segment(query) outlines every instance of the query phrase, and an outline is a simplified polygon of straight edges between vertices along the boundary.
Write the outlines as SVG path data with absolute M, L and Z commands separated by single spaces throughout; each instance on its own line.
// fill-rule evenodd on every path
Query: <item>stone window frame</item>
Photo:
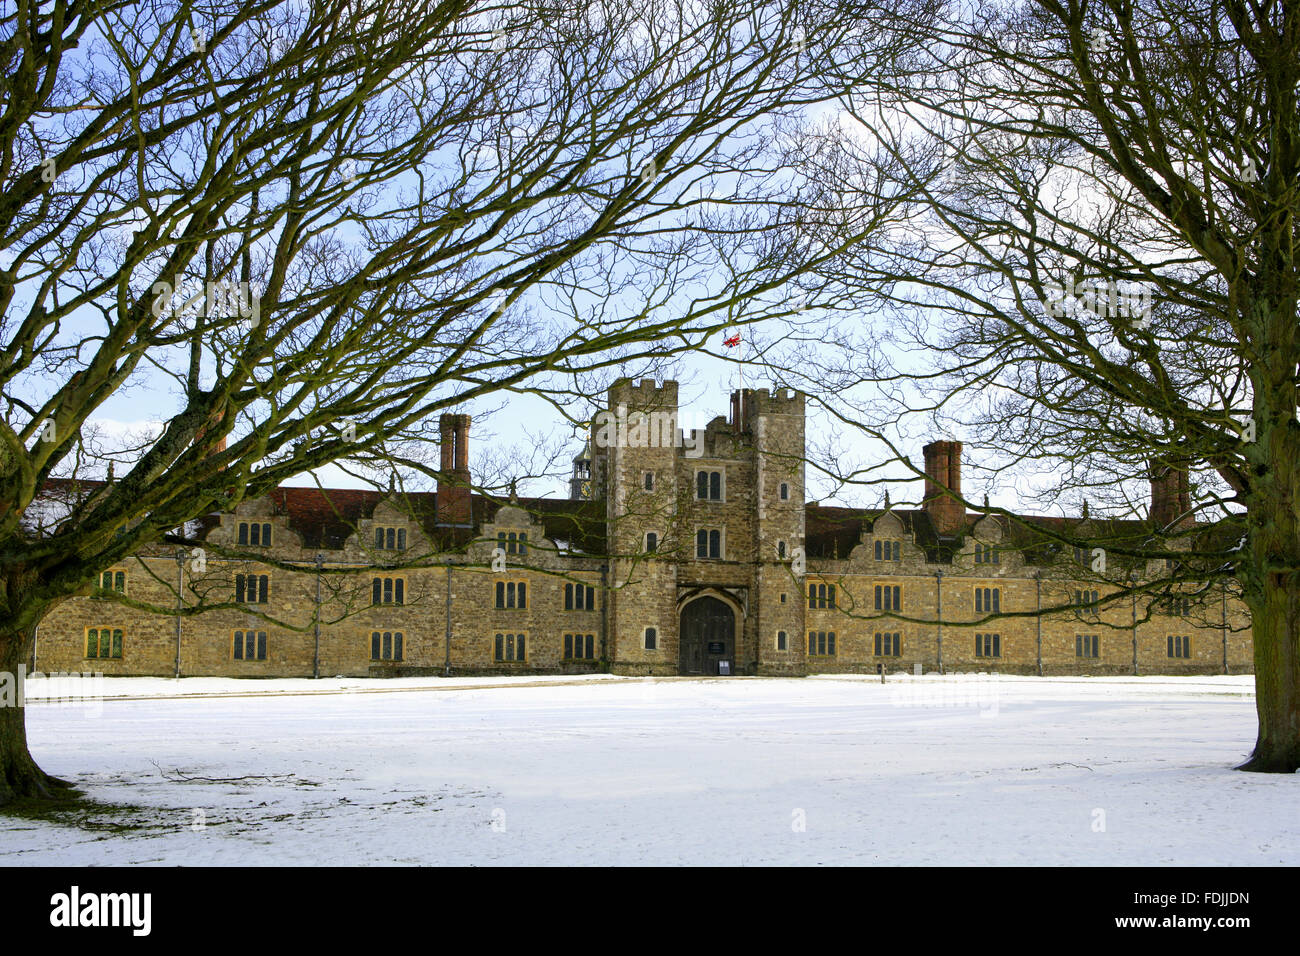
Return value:
M 808 580 L 808 610 L 820 610 L 825 609 L 832 610 L 837 607 L 836 598 L 836 584 L 822 580 Z
M 901 631 L 890 631 L 888 632 L 875 632 L 873 643 L 873 657 L 896 658 L 901 656 Z
M 1185 660 L 1191 660 L 1192 656 L 1190 642 L 1191 634 L 1185 635 L 1167 635 L 1166 651 L 1168 659 Z
M 976 632 L 975 637 L 975 657 L 981 659 L 1002 659 L 1001 632 Z
M 82 646 L 86 660 L 122 660 L 124 656 L 126 629 L 121 627 L 102 625 L 90 625 L 84 628 Z M 104 635 L 100 632 L 108 632 L 108 654 L 102 656 L 98 652 L 104 641 Z M 93 630 L 96 635 L 95 654 L 91 655 L 90 634 Z
M 873 560 L 881 562 L 888 561 L 901 561 L 901 539 L 874 539 L 873 546 Z
M 237 523 L 236 532 L 236 547 L 270 547 L 273 541 L 272 522 L 259 520 L 242 520 Z M 252 543 L 250 528 L 257 528 L 259 540 L 257 543 Z
M 782 629 L 778 629 L 775 634 L 774 643 L 775 650 L 781 652 L 785 652 L 789 650 L 789 644 L 787 631 Z
M 644 491 L 650 492 L 654 492 L 655 488 L 655 472 L 651 470 L 643 471 L 642 480 L 642 486 Z
M 515 611 L 528 609 L 531 595 L 528 578 L 498 578 L 494 580 L 492 610 L 502 610 Z M 519 594 L 522 587 L 523 594 Z
M 695 526 L 695 537 L 694 560 L 719 561 L 726 560 L 726 527 Z M 718 551 L 716 555 L 712 554 L 700 555 L 699 536 L 702 532 L 707 532 L 708 536 L 706 540 L 706 551 L 712 551 L 712 538 L 713 534 L 718 534 Z
M 596 610 L 595 593 L 595 587 L 581 582 L 566 582 L 564 586 L 565 591 L 564 600 L 564 611 L 575 612 L 591 612 Z M 582 601 L 578 601 L 581 594 Z
M 404 526 L 377 523 L 373 526 L 375 542 L 373 550 L 396 551 L 406 551 L 408 547 L 408 528 Z M 393 544 L 386 543 L 391 535 Z
M 270 604 L 270 573 L 244 572 L 235 574 L 233 586 L 235 603 L 244 604 Z M 252 579 L 253 589 L 252 597 L 249 594 L 249 579 Z
M 978 584 L 973 587 L 972 594 L 972 606 L 976 614 L 1001 614 L 1001 585 Z M 981 593 L 988 591 L 988 595 Z
M 587 662 L 598 660 L 594 634 L 566 633 L 563 637 L 561 653 L 561 659 L 567 661 Z M 576 653 L 578 642 L 582 642 L 584 651 L 589 647 L 592 653 L 580 655 Z
M 1100 651 L 1099 634 L 1075 634 L 1075 641 L 1076 659 L 1089 659 L 1096 660 L 1100 658 Z
M 100 590 L 126 594 L 129 580 L 128 572 L 124 569 L 110 568 L 100 573 L 97 580 L 97 586 Z M 121 580 L 121 587 L 116 586 L 118 576 Z M 109 581 L 108 586 L 103 583 L 106 577 Z
M 695 475 L 694 501 L 702 502 L 723 503 L 727 502 L 727 489 L 726 470 L 724 466 L 720 468 L 696 468 Z M 709 493 L 706 498 L 699 495 L 701 475 L 707 475 L 706 482 L 706 489 Z M 713 497 L 714 477 L 717 477 L 718 497 Z
M 656 652 L 660 650 L 657 626 L 651 625 L 643 626 L 641 640 L 641 646 L 643 650 Z
M 994 545 L 977 542 L 975 545 L 974 556 L 974 560 L 976 564 L 985 565 L 1000 565 L 1000 549 Z
M 901 611 L 905 593 L 902 585 L 896 584 L 875 583 L 873 587 L 873 597 L 874 609 L 880 611 Z M 888 596 L 893 603 L 892 607 L 885 606 L 889 601 L 884 600 L 885 589 L 891 589 Z
M 526 531 L 507 532 L 499 530 L 497 534 L 496 547 L 500 548 L 503 553 L 514 555 L 528 555 L 528 539 Z
M 379 575 L 373 575 L 371 585 L 371 607 L 396 607 L 405 606 L 405 600 L 408 582 L 404 575 L 383 576 Z M 380 584 L 380 602 L 374 601 L 376 583 Z M 383 595 L 391 590 L 394 599 L 390 601 L 382 600 Z M 389 581 L 393 582 L 390 590 L 385 584 Z
M 532 643 L 528 636 L 528 629 L 513 631 L 506 629 L 495 633 L 491 644 L 494 663 L 511 664 L 529 664 L 529 654 L 531 650 Z M 521 645 L 523 649 L 523 656 L 517 656 L 517 650 Z
M 831 658 L 838 657 L 838 649 L 836 641 L 836 634 L 835 630 L 825 631 L 809 630 L 808 657 L 825 658 Z
M 778 499 L 782 501 L 787 501 L 790 499 L 789 490 L 789 484 L 786 482 L 780 482 L 778 490 Z
M 366 639 L 371 662 L 404 662 L 406 645 L 405 629 L 368 628 L 366 632 Z M 389 640 L 390 656 L 384 658 L 383 653 L 385 635 Z M 375 653 L 378 646 L 378 654 Z
M 261 663 L 268 661 L 268 635 L 265 630 L 253 628 L 240 628 L 231 630 L 230 660 L 235 661 Z M 252 635 L 255 642 L 253 649 L 255 656 L 247 656 L 249 635 Z
M 1100 593 L 1098 589 L 1085 589 L 1075 589 L 1072 593 L 1072 602 L 1075 607 L 1075 617 L 1081 620 L 1098 621 L 1100 616 L 1100 607 L 1084 607 L 1085 604 L 1096 604 L 1100 599 Z
M 645 553 L 658 553 L 659 535 L 657 531 L 648 531 L 644 533 L 643 542 L 643 549 Z M 654 538 L 653 546 L 650 540 L 651 536 Z

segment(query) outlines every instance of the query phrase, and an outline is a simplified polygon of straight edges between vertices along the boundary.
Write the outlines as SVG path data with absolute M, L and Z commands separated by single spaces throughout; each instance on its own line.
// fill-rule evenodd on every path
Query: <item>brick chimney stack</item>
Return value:
M 440 478 L 438 483 L 436 503 L 436 520 L 438 524 L 471 525 L 471 503 L 470 474 L 468 464 L 468 433 L 472 416 L 461 414 L 443 414 L 440 418 Z
M 938 533 L 948 535 L 957 534 L 963 530 L 966 520 L 964 504 L 945 494 L 945 489 L 957 495 L 961 495 L 961 442 L 941 440 L 933 442 L 924 447 L 926 480 L 923 507 L 930 515 Z
M 451 414 L 443 414 L 440 418 L 440 468 L 441 476 L 450 476 L 454 469 L 454 428 L 455 416 Z
M 1196 522 L 1192 510 L 1188 475 L 1185 469 L 1153 462 L 1149 468 L 1151 491 L 1150 518 L 1158 530 L 1179 530 L 1189 527 Z
M 215 408 L 203 426 L 198 429 L 193 440 L 193 445 L 199 445 L 207 438 L 209 431 L 218 428 L 223 424 L 225 415 L 225 406 L 223 402 Z M 226 448 L 226 435 L 223 434 L 220 438 L 208 452 L 208 457 L 224 452 Z

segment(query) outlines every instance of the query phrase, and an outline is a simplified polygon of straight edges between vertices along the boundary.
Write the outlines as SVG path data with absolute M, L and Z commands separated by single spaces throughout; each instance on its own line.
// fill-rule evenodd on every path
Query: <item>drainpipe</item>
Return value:
M 452 636 L 452 583 L 453 567 L 449 562 L 446 566 L 447 573 L 446 592 L 446 615 L 444 649 L 444 677 L 451 677 L 450 656 L 450 648 Z
M 177 610 L 175 628 L 176 649 L 175 653 L 174 678 L 179 678 L 181 674 L 182 611 L 183 607 L 183 587 L 185 552 L 182 548 L 178 548 L 175 557 L 177 565 Z
M 321 630 L 320 623 L 321 601 L 321 581 L 323 562 L 323 555 L 318 552 L 314 558 L 316 571 L 315 578 L 314 638 L 313 679 L 319 679 L 320 647 Z
M 1222 632 L 1223 672 L 1226 676 L 1229 672 L 1228 659 L 1228 630 L 1226 614 L 1226 584 L 1221 587 L 1221 610 Z
M 937 570 L 935 574 L 936 582 L 936 611 L 937 661 L 939 672 L 943 676 L 944 670 L 942 648 L 942 605 L 941 586 L 942 572 Z
M 1134 590 L 1131 595 L 1132 601 L 1132 636 L 1133 658 L 1133 673 L 1136 677 L 1139 673 L 1138 662 L 1138 630 L 1136 612 L 1136 591 Z M 1130 577 L 1130 583 L 1134 588 L 1136 585 L 1136 573 Z
M 601 573 L 601 613 L 599 617 L 600 627 L 601 656 L 606 672 L 610 672 L 611 664 L 608 646 L 608 633 L 607 620 L 609 611 L 608 598 L 608 564 L 602 564 L 600 569 Z
M 1042 606 L 1041 593 L 1042 589 L 1041 570 L 1035 572 L 1036 586 L 1036 623 L 1037 627 L 1036 644 L 1036 659 L 1038 676 L 1043 677 L 1042 642 Z

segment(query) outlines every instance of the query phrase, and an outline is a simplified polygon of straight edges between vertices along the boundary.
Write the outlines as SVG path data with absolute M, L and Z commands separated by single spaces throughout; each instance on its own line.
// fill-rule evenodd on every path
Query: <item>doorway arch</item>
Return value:
M 680 613 L 679 630 L 679 675 L 718 675 L 722 669 L 718 665 L 725 660 L 729 673 L 736 673 L 736 613 L 730 605 L 717 597 L 703 595 L 693 599 L 684 605 Z

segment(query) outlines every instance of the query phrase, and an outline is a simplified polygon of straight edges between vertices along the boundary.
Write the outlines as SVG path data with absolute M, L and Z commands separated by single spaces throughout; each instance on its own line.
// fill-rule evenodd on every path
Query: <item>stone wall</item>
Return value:
M 179 616 L 179 667 L 182 675 L 265 676 L 614 672 L 659 675 L 678 674 L 680 609 L 699 596 L 712 595 L 740 611 L 733 673 L 793 676 L 815 673 L 933 670 L 1049 674 L 1248 673 L 1253 665 L 1248 613 L 1213 589 L 1183 616 L 1170 615 L 1148 599 L 1107 604 L 1094 613 L 1070 607 L 1077 590 L 1113 593 L 1114 585 L 1073 565 L 1032 566 L 1002 541 L 1002 525 L 988 517 L 976 522 L 950 560 L 936 561 L 913 537 L 908 523 L 889 510 L 864 523 L 858 544 L 845 557 L 806 557 L 803 396 L 750 389 L 733 397 L 731 418 L 718 417 L 698 432 L 678 433 L 676 382 L 614 384 L 608 403 L 632 422 L 612 444 L 593 439 L 592 472 L 604 504 L 608 555 L 578 554 L 545 537 L 544 527 L 522 507 L 502 506 L 464 548 L 440 552 L 396 494 L 381 501 L 332 547 L 308 547 L 269 500 L 243 502 L 208 532 L 203 549 L 183 552 L 181 597 L 185 610 L 208 609 Z M 177 550 L 159 547 L 113 569 L 126 571 L 125 604 L 90 590 L 58 606 L 39 627 L 35 666 L 43 671 L 96 669 L 106 674 L 171 675 L 177 670 Z M 85 633 L 91 626 L 123 629 L 122 658 L 88 658 Z M 236 660 L 233 635 L 266 631 L 265 660 Z M 268 578 L 267 602 L 236 601 L 236 575 Z M 997 588 L 1001 618 L 980 624 L 976 588 Z M 592 635 L 595 660 L 564 658 L 565 635 Z M 496 635 L 525 636 L 523 659 L 497 660 Z M 374 604 L 373 579 L 401 580 L 402 602 Z M 497 584 L 526 587 L 525 607 L 497 607 Z M 372 634 L 402 635 L 402 654 L 373 656 Z M 565 586 L 591 587 L 595 606 L 566 609 Z M 722 532 L 719 557 L 697 556 L 696 533 Z M 876 587 L 900 588 L 902 602 L 895 611 L 875 607 Z M 810 653 L 809 633 L 835 633 L 835 654 Z M 809 585 L 835 588 L 834 607 L 809 604 Z M 898 654 L 876 655 L 876 633 L 900 635 Z M 977 655 L 976 634 L 998 634 L 998 656 Z M 698 495 L 698 474 L 720 475 L 720 495 Z M 404 549 L 377 544 L 376 530 L 401 530 Z M 1168 656 L 1169 636 L 1189 637 L 1187 658 Z M 1077 654 L 1080 634 L 1098 637 L 1096 658 Z M 638 413 L 658 415 L 653 432 L 634 432 Z M 1165 565 L 1152 561 L 1143 569 L 1142 580 L 1157 581 Z M 950 472 L 961 445 L 947 443 Z M 646 647 L 646 628 L 655 629 L 655 647 Z M 1002 548 L 992 563 L 985 548 Z

